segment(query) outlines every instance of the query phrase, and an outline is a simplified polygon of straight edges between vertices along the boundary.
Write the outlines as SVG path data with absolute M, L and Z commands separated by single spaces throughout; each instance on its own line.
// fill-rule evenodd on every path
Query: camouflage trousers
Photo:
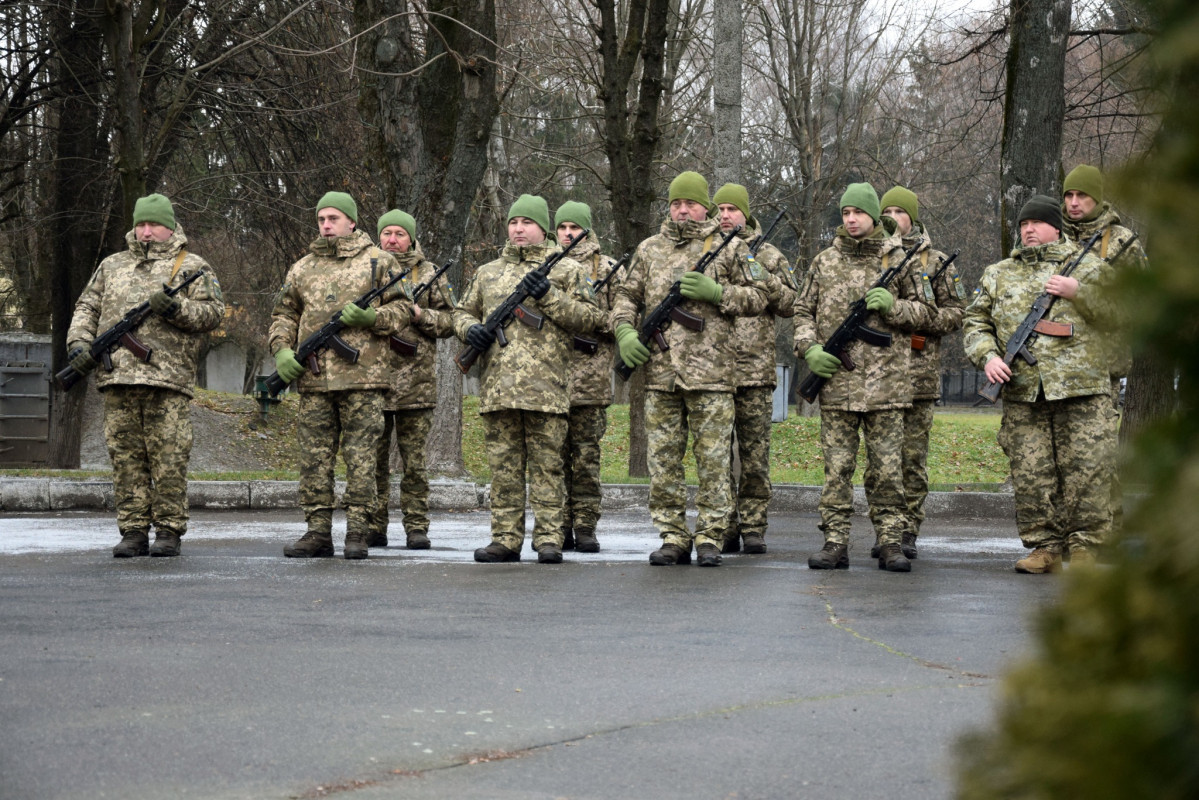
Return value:
M 570 409 L 567 435 L 564 441 L 563 456 L 566 497 L 563 526 L 565 531 L 575 528 L 594 530 L 597 526 L 601 515 L 602 490 L 601 475 L 601 441 L 607 429 L 607 406 L 575 406 Z
M 925 518 L 924 506 L 928 493 L 928 479 L 927 466 L 929 439 L 934 417 L 935 400 L 913 400 L 912 406 L 904 411 L 903 422 L 903 484 L 906 507 L 905 533 L 919 534 L 920 527 Z
M 773 390 L 768 387 L 739 387 L 734 394 L 736 443 L 740 465 L 740 477 L 732 476 L 736 511 L 732 529 L 742 534 L 765 534 L 767 523 L 767 509 L 772 495 L 772 486 L 769 473 L 773 407 Z
M 853 508 L 853 475 L 856 470 L 860 428 L 865 442 L 867 463 L 864 472 L 864 486 L 871 518 L 879 544 L 901 543 L 906 517 L 902 462 L 904 409 L 858 412 L 822 409 L 820 437 L 825 467 L 825 481 L 819 504 L 821 526 L 827 541 L 848 544 Z
M 523 544 L 525 532 L 526 474 L 528 479 L 528 503 L 534 513 L 533 548 L 549 542 L 562 546 L 565 494 L 562 452 L 568 425 L 568 416 L 541 412 L 507 409 L 482 414 L 491 478 L 491 540 L 519 553 Z
M 665 544 L 674 544 L 688 550 L 694 545 L 710 544 L 721 548 L 733 511 L 730 481 L 731 444 L 734 415 L 733 393 L 678 390 L 672 392 L 648 390 L 646 400 L 647 461 L 650 473 L 649 508 L 652 522 Z M 696 502 L 698 514 L 694 536 L 689 532 L 686 522 L 687 491 L 684 464 L 689 432 L 696 464 L 698 487 Z
M 1109 395 L 1092 395 L 1061 400 L 1027 403 L 1005 400 L 998 440 L 1011 465 L 1018 533 L 1026 548 L 1046 547 L 1059 552 L 1068 547 L 1101 545 L 1107 537 L 1111 522 L 1111 485 L 1116 439 L 1116 416 Z
M 369 530 L 368 516 L 376 501 L 375 476 L 376 448 L 383 431 L 383 392 L 379 390 L 348 390 L 328 392 L 301 392 L 300 399 L 298 441 L 300 452 L 300 479 L 299 498 L 309 530 L 324 534 L 331 533 L 335 495 L 334 478 L 335 462 L 339 447 L 346 466 L 346 490 L 344 498 L 347 520 L 347 532 L 364 532 Z
M 400 488 L 400 505 L 405 533 L 427 533 L 429 527 L 428 508 L 429 486 L 426 469 L 426 443 L 433 424 L 433 409 L 412 409 L 410 410 L 384 411 L 384 427 L 376 449 L 376 502 L 370 514 L 370 530 L 386 533 L 389 523 L 389 505 L 391 497 L 391 478 L 390 453 L 393 430 L 402 463 L 402 474 Z
M 158 531 L 170 531 L 181 536 L 186 533 L 188 520 L 187 471 L 193 439 L 189 398 L 180 392 L 160 387 L 115 385 L 103 391 L 105 439 L 113 470 L 113 488 L 118 527 L 121 533 L 148 532 L 152 523 Z

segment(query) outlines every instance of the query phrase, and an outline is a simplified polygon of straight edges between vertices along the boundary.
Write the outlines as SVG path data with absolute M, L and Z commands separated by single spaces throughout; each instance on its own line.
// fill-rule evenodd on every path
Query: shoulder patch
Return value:
M 765 271 L 760 262 L 751 254 L 746 256 L 747 265 L 749 269 L 749 273 L 753 280 L 759 282 L 765 279 Z

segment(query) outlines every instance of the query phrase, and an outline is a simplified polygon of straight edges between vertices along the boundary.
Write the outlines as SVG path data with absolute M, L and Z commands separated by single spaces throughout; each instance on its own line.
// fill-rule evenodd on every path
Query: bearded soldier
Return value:
M 124 346 L 111 352 L 111 370 L 100 370 L 96 383 L 103 397 L 105 439 L 113 467 L 113 490 L 121 541 L 113 549 L 114 557 L 179 556 L 188 521 L 187 470 L 192 443 L 192 429 L 189 410 L 203 335 L 219 326 L 225 310 L 218 280 L 205 260 L 185 249 L 188 241 L 168 199 L 159 193 L 137 199 L 133 216 L 134 228 L 126 234 L 127 249 L 102 260 L 77 302 L 67 337 L 72 367 L 83 376 L 99 366 L 88 350 L 97 334 L 119 322 L 127 311 L 148 299 L 152 312 L 134 335 L 152 352 L 145 362 Z M 204 274 L 173 297 L 165 292 L 198 270 Z M 149 526 L 155 527 L 154 545 L 149 545 Z

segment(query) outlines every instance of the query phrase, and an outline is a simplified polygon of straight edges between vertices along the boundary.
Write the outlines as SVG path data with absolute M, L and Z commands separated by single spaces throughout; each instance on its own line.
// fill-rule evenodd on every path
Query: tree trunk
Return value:
M 714 39 L 713 94 L 715 112 L 714 167 L 714 189 L 728 182 L 741 183 L 742 63 L 742 21 L 740 0 L 714 0 Z
M 1061 143 L 1065 109 L 1064 73 L 1071 11 L 1071 0 L 1011 0 L 1004 115 L 1001 145 L 1001 253 L 1009 252 L 1018 236 L 1017 215 L 1030 196 L 1038 193 L 1060 198 L 1060 171 Z

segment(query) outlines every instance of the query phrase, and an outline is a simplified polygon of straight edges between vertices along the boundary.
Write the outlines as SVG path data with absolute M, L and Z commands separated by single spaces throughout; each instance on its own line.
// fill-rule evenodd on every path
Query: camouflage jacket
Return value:
M 767 290 L 768 300 L 764 313 L 751 317 L 738 317 L 734 322 L 734 342 L 736 357 L 736 387 L 774 387 L 777 381 L 776 370 L 776 317 L 790 317 L 794 315 L 797 292 L 788 262 L 779 250 L 769 243 L 764 243 L 759 250 L 756 260 L 764 273 L 763 284 Z M 760 226 L 752 216 L 738 237 L 749 245 L 763 232 Z M 754 265 L 747 262 L 752 257 L 747 246 L 741 253 L 751 274 L 755 272 Z
M 650 343 L 652 355 L 646 366 L 646 387 L 655 390 L 672 391 L 676 388 L 688 390 L 733 392 L 738 382 L 733 327 L 735 317 L 759 315 L 768 303 L 764 268 L 746 261 L 746 244 L 734 238 L 704 273 L 722 285 L 723 295 L 719 305 L 688 299 L 679 307 L 706 320 L 704 331 L 698 332 L 674 323 L 663 332 L 670 350 L 661 353 Z M 611 317 L 612 330 L 625 323 L 637 326 L 642 315 L 650 312 L 664 299 L 673 283 L 686 271 L 690 270 L 707 250 L 720 245 L 719 223 L 716 219 L 678 224 L 668 219 L 662 223 L 660 233 L 641 242 L 635 250 L 624 280 L 619 286 Z M 750 273 L 756 265 L 759 274 Z
M 435 408 L 437 391 L 435 372 L 437 339 L 452 337 L 454 333 L 452 315 L 454 304 L 452 290 L 445 274 L 421 296 L 420 302 L 421 314 L 419 321 L 413 320 L 409 329 L 401 338 L 418 346 L 416 354 L 410 357 L 397 354 L 389 349 L 385 357 L 391 370 L 391 387 L 386 396 L 384 409 L 390 411 Z M 401 281 L 404 298 L 396 302 L 410 301 L 416 288 L 431 277 L 438 269 L 438 265 L 425 259 L 418 243 L 404 254 L 392 253 L 401 271 L 411 269 L 409 275 Z
M 1115 255 L 1134 234 L 1130 229 L 1121 225 L 1121 218 L 1106 200 L 1097 206 L 1089 218 L 1072 223 L 1063 210 L 1064 234 L 1079 244 L 1100 231 L 1106 232 L 1092 249 L 1092 253 L 1103 259 Z M 1132 355 L 1125 336 L 1122 332 L 1120 336 L 1110 338 L 1112 364 L 1111 369 L 1112 377 L 1118 378 L 1126 376 L 1131 367 Z M 1148 263 L 1146 255 L 1138 239 L 1130 245 L 1115 264 L 1116 274 L 1128 269 L 1148 269 Z M 1127 324 L 1127 320 L 1121 318 L 1121 327 Z
M 310 335 L 339 314 L 346 304 L 355 300 L 374 286 L 382 286 L 400 270 L 392 255 L 374 245 L 366 232 L 356 231 L 347 236 L 334 239 L 318 238 L 309 245 L 310 252 L 290 267 L 276 298 L 269 330 L 269 348 L 272 355 L 285 348 L 294 349 Z M 328 348 L 318 356 L 320 375 L 306 369 L 297 382 L 300 392 L 324 392 L 350 390 L 387 389 L 391 386 L 387 336 L 407 330 L 411 314 L 409 306 L 403 302 L 392 302 L 403 293 L 393 290 L 376 303 L 377 319 L 371 329 L 346 327 L 339 336 L 360 353 L 357 363 L 352 363 Z
M 152 313 L 134 335 L 153 351 L 149 362 L 143 362 L 122 346 L 110 354 L 114 369 L 110 373 L 102 367 L 95 372 L 97 387 L 102 390 L 111 385 L 144 385 L 171 389 L 192 397 L 198 359 L 204 334 L 219 327 L 225 308 L 218 280 L 202 257 L 187 252 L 179 262 L 179 255 L 185 252 L 187 240 L 181 225 L 167 241 L 142 245 L 131 230 L 126 236 L 127 249 L 103 259 L 78 300 L 67 336 L 69 350 L 90 345 L 96 336 L 121 320 L 127 311 L 145 301 L 165 284 L 177 286 L 188 273 L 201 269 L 205 274 L 177 296 L 181 309 L 169 320 Z
M 893 334 L 893 346 L 881 348 L 855 339 L 848 347 L 848 354 L 856 366 L 855 370 L 838 369 L 824 385 L 819 397 L 822 408 L 855 412 L 903 408 L 911 406 L 912 390 L 910 372 L 910 333 L 929 326 L 934 310 L 926 304 L 913 265 L 915 258 L 890 284 L 890 291 L 895 297 L 893 308 L 884 316 L 874 312 L 866 317 L 866 324 L 873 329 Z M 803 287 L 796 302 L 795 331 L 796 352 L 800 360 L 811 346 L 824 343 L 845 319 L 849 306 L 862 297 L 877 280 L 885 267 L 897 264 L 904 256 L 899 235 L 895 231 L 893 220 L 885 216 L 869 237 L 856 241 L 840 226 L 832 245 L 815 256 L 806 274 Z
M 572 348 L 570 387 L 570 406 L 607 406 L 613 402 L 612 373 L 615 361 L 615 343 L 607 318 L 614 300 L 616 288 L 623 276 L 619 272 L 594 296 L 598 306 L 604 317 L 602 324 L 586 337 L 597 341 L 598 350 L 592 355 Z M 590 286 L 606 277 L 616 260 L 601 254 L 599 244 L 588 239 L 576 246 L 571 252 L 571 257 L 582 265 Z
M 603 319 L 586 279 L 583 267 L 568 257 L 558 262 L 549 275 L 551 288 L 540 300 L 526 299 L 524 306 L 545 316 L 545 323 L 540 331 L 515 320 L 504 330 L 509 344 L 503 348 L 497 341 L 478 360 L 481 375 L 480 412 L 513 409 L 559 414 L 569 414 L 569 378 L 573 347 L 573 333 L 587 334 L 602 326 Z M 558 248 L 552 240 L 524 248 L 507 243 L 500 258 L 480 266 L 454 311 L 453 324 L 458 337 L 463 340 L 472 325 L 481 323 L 512 293 L 525 275 L 538 266 Z
M 954 261 L 934 282 L 933 277 L 948 258 L 947 254 L 931 248 L 931 239 L 922 223 L 915 222 L 911 234 L 902 238 L 902 247 L 907 250 L 920 243 L 921 248 L 915 257 L 918 261 L 914 268 L 924 299 L 932 308 L 932 318 L 928 326 L 921 328 L 910 336 L 912 348 L 910 366 L 914 400 L 936 400 L 940 398 L 940 350 L 942 337 L 961 328 L 967 295 Z
M 1058 297 L 1046 319 L 1074 325 L 1071 337 L 1038 336 L 1030 347 L 1038 362 L 1031 366 L 1018 356 L 1012 364 L 1013 376 L 1002 388 L 1002 398 L 1026 403 L 1038 400 L 1042 389 L 1046 400 L 1110 393 L 1110 339 L 1117 316 L 1116 304 L 1107 287 L 1114 273 L 1107 263 L 1089 254 L 1071 275 L 1079 281 L 1078 295 L 1072 300 Z M 1079 252 L 1078 246 L 1064 238 L 1047 245 L 1014 248 L 1009 258 L 986 268 L 974 298 L 964 315 L 964 346 L 966 354 L 980 370 L 993 357 L 1001 357 L 1011 336 L 1027 315 L 1037 297 L 1045 291 L 1045 283 Z

